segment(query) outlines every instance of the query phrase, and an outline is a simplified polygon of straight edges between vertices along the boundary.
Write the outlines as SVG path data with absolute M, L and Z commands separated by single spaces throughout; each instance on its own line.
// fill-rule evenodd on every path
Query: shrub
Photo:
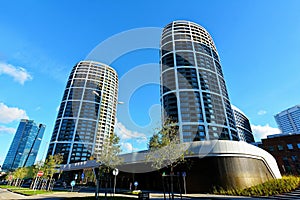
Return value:
M 292 176 L 284 176 L 280 179 L 273 179 L 263 183 L 248 188 L 242 189 L 228 189 L 226 190 L 222 188 L 217 189 L 215 186 L 213 189 L 213 193 L 216 194 L 227 195 L 248 196 L 270 196 L 285 193 L 290 192 L 294 190 L 299 187 L 300 187 L 300 177 Z

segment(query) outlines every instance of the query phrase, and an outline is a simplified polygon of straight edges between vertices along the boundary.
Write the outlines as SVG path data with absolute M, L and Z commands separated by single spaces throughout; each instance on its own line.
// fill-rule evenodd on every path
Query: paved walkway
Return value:
M 300 189 L 290 193 L 282 195 L 278 195 L 269 197 L 255 197 L 257 198 L 251 197 L 229 196 L 224 195 L 202 194 L 192 194 L 182 195 L 182 199 L 187 200 L 197 200 L 195 199 L 204 200 L 265 200 L 277 199 L 288 200 L 298 199 L 300 200 Z M 94 193 L 88 192 L 55 192 L 51 194 L 44 194 L 32 196 L 25 196 L 8 191 L 5 189 L 0 189 L 0 199 L 10 200 L 27 199 L 36 199 L 53 200 L 64 199 L 72 197 L 94 197 Z M 151 193 L 150 195 L 150 199 L 161 200 L 165 199 L 164 198 L 162 193 Z M 125 196 L 137 198 L 137 196 L 135 195 L 131 195 L 115 194 L 115 196 Z M 176 195 L 174 198 L 178 200 L 181 199 L 180 196 Z M 104 196 L 104 193 L 99 193 L 99 196 Z M 113 196 L 110 194 L 108 194 L 108 196 Z
M 22 195 L 10 192 L 5 189 L 1 189 L 0 187 L 0 199 L 6 199 L 4 200 L 11 199 L 24 199 L 24 196 Z

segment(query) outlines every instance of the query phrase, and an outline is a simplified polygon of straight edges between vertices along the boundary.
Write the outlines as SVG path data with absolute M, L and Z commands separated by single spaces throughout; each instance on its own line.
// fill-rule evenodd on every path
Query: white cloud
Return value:
M 4 158 L 2 157 L 0 157 L 0 163 L 3 163 L 4 162 Z M 0 169 L 1 169 L 1 168 L 0 167 Z
M 0 103 L 0 123 L 8 123 L 12 122 L 16 120 L 23 119 L 28 119 L 28 117 L 25 110 L 20 109 L 15 107 L 9 107 L 3 103 Z
M 0 62 L 0 75 L 3 74 L 9 75 L 10 76 L 14 78 L 14 80 L 18 82 L 23 85 L 25 82 L 32 79 L 32 77 L 24 68 L 20 67 L 16 67 L 10 64 L 5 64 L 7 63 Z
M 255 140 L 255 141 L 259 141 L 263 138 L 265 138 L 268 136 L 266 135 L 271 135 L 280 133 L 280 129 L 272 127 L 268 124 L 267 124 L 263 126 L 261 125 L 251 125 L 251 127 Z
M 124 140 L 129 139 L 136 139 L 138 141 L 146 141 L 147 139 L 146 134 L 137 132 L 138 131 L 132 131 L 127 129 L 122 123 L 117 121 L 116 123 L 115 130 L 117 134 L 120 138 Z
M 133 147 L 133 145 L 131 143 L 127 142 L 123 143 L 120 143 L 121 147 L 123 153 L 130 153 L 134 151 L 137 151 L 138 149 Z
M 260 115 L 264 115 L 268 112 L 264 110 L 260 110 L 260 112 L 259 110 L 257 114 Z
M 56 109 L 57 113 L 59 111 L 60 107 L 60 105 L 58 105 Z
M 41 110 L 41 107 L 39 106 L 35 108 L 35 111 L 37 111 Z
M 17 131 L 16 130 L 15 128 L 6 127 L 4 126 L 0 126 L 0 135 L 2 133 L 7 134 L 5 133 L 13 134 Z

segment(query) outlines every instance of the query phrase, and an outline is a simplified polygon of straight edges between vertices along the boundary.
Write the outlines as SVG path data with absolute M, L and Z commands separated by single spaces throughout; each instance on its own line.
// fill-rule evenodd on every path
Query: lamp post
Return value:
M 113 171 L 113 175 L 115 176 L 114 179 L 114 193 L 115 195 L 116 183 L 116 176 L 118 175 L 119 171 L 116 167 Z

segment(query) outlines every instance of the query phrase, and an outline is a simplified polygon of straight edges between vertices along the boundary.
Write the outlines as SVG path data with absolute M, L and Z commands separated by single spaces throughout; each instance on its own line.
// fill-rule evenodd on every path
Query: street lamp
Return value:
M 93 89 L 92 93 L 99 97 L 100 97 L 100 94 L 94 90 Z

